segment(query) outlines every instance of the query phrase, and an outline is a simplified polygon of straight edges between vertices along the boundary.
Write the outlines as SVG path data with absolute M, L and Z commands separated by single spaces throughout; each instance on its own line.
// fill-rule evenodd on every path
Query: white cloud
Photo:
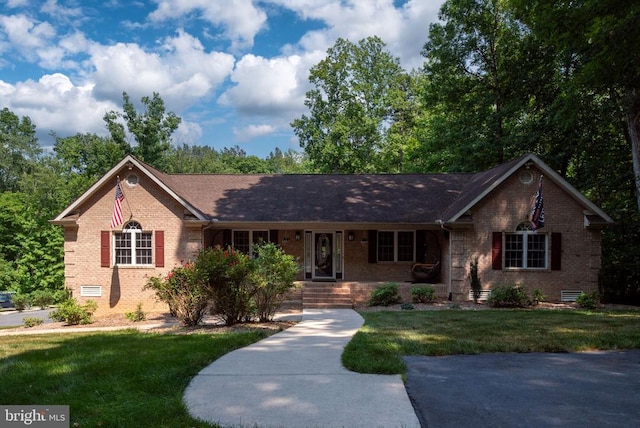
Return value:
M 6 3 L 7 7 L 10 8 L 15 8 L 27 6 L 29 4 L 29 0 L 7 0 Z
M 334 0 L 320 1 L 306 0 L 270 0 L 271 3 L 280 5 L 294 11 L 303 19 L 312 19 L 324 22 L 327 27 L 308 32 L 293 46 L 285 47 L 289 51 L 299 50 L 306 52 L 321 50 L 325 52 L 339 38 L 345 38 L 355 43 L 370 36 L 379 36 L 387 45 L 387 49 L 395 56 L 399 57 L 403 66 L 408 70 L 419 67 L 424 60 L 420 55 L 421 48 L 427 40 L 429 23 L 437 21 L 437 14 L 442 2 L 437 1 L 409 0 L 401 8 L 395 7 L 392 0 L 361 1 L 355 0 L 344 1 Z
M 188 121 L 183 118 L 177 130 L 173 133 L 172 138 L 173 141 L 176 146 L 180 146 L 183 144 L 190 144 L 198 143 L 202 137 L 203 133 L 201 126 L 197 123 Z
M 168 106 L 174 109 L 180 110 L 197 100 L 209 95 L 211 91 L 223 82 L 233 69 L 234 58 L 229 54 L 216 52 L 206 53 L 199 40 L 179 29 L 177 37 L 166 37 L 161 50 L 154 52 L 147 52 L 137 44 L 127 43 L 119 43 L 109 46 L 98 46 L 91 49 L 91 61 L 96 70 L 93 76 L 96 85 L 94 91 L 95 95 L 99 98 L 121 99 L 122 90 L 131 96 L 132 100 L 158 92 Z
M 89 30 L 80 9 L 60 0 L 31 3 L 25 0 L 5 0 L 6 9 L 24 7 L 13 15 L 0 15 L 0 66 L 18 77 L 21 69 L 29 70 L 29 76 L 39 75 L 25 63 L 36 63 L 48 72 L 38 80 L 11 81 L 6 77 L 0 81 L 0 108 L 7 106 L 17 114 L 29 116 L 37 126 L 39 135 L 54 130 L 61 135 L 85 132 L 107 133 L 102 117 L 106 111 L 121 109 L 122 92 L 126 90 L 135 104 L 143 97 L 158 91 L 165 102 L 167 109 L 183 116 L 183 122 L 174 135 L 175 142 L 198 142 L 203 135 L 210 135 L 212 127 L 241 142 L 276 135 L 289 137 L 291 130 L 289 123 L 307 111 L 304 102 L 305 92 L 310 89 L 308 78 L 310 68 L 326 57 L 326 51 L 340 37 L 356 42 L 369 36 L 378 35 L 407 70 L 422 65 L 421 48 L 426 41 L 429 23 L 436 20 L 441 1 L 407 0 L 400 7 L 395 0 L 155 0 L 155 9 L 146 17 L 127 13 L 128 23 L 120 22 L 120 30 L 125 29 L 130 37 L 122 38 L 119 31 L 102 31 L 109 41 L 99 38 L 100 31 Z M 315 29 L 281 47 L 278 56 L 265 56 L 264 51 L 237 55 L 252 47 L 256 38 L 287 30 L 277 28 L 275 22 L 267 22 L 267 12 L 279 13 L 279 7 L 292 11 L 303 21 L 314 21 Z M 231 41 L 229 53 L 213 51 L 202 45 L 212 40 L 218 44 L 220 40 Z M 160 34 L 155 42 L 145 39 L 147 33 Z M 94 13 L 98 7 L 116 7 L 112 0 L 111 4 L 92 7 Z M 190 32 L 175 27 L 176 23 L 183 23 Z
M 48 48 L 56 34 L 55 28 L 50 24 L 46 22 L 38 22 L 22 14 L 8 16 L 0 14 L 0 27 L 4 32 L 10 44 L 25 58 L 29 60 L 36 60 L 35 50 Z
M 246 142 L 257 137 L 260 137 L 274 133 L 276 130 L 274 126 L 265 124 L 259 125 L 253 124 L 240 129 L 234 127 L 233 131 L 236 141 L 241 142 Z
M 69 54 L 76 54 L 85 53 L 89 51 L 92 46 L 97 46 L 96 43 L 86 38 L 85 34 L 79 31 L 76 31 L 61 38 L 58 44 L 61 47 Z
M 270 59 L 247 54 L 236 65 L 231 78 L 236 85 L 225 92 L 218 100 L 222 105 L 233 105 L 240 113 L 272 116 L 287 112 L 297 111 L 303 106 L 304 98 L 304 85 L 307 78 L 301 57 L 295 55 Z
M 49 15 L 54 18 L 66 21 L 73 20 L 77 19 L 83 15 L 82 10 L 79 8 L 66 7 L 58 4 L 57 0 L 47 0 L 45 4 L 41 7 L 40 11 Z
M 218 99 L 219 103 L 233 107 L 246 116 L 254 115 L 271 117 L 288 115 L 288 121 L 283 117 L 277 122 L 278 126 L 287 127 L 292 119 L 306 111 L 304 104 L 305 92 L 310 88 L 308 78 L 310 68 L 326 57 L 326 51 L 340 37 L 356 42 L 370 36 L 377 35 L 385 42 L 390 53 L 400 58 L 403 66 L 408 70 L 419 66 L 424 62 L 419 52 L 427 38 L 428 23 L 435 19 L 439 7 L 438 3 L 411 0 L 401 8 L 396 8 L 391 0 L 341 2 L 336 0 L 325 1 L 307 0 L 270 0 L 273 4 L 291 9 L 303 19 L 313 19 L 325 22 L 328 27 L 306 33 L 297 43 L 284 46 L 280 57 L 266 58 L 250 54 L 243 56 L 234 69 L 231 79 L 235 85 L 223 93 Z
M 57 73 L 42 76 L 38 81 L 28 80 L 13 85 L 0 81 L 0 90 L 7 105 L 14 113 L 20 116 L 28 116 L 37 127 L 38 134 L 41 139 L 52 130 L 62 136 L 76 134 L 77 132 L 106 132 L 102 117 L 107 111 L 117 109 L 116 105 L 108 101 L 96 101 L 91 94 L 92 89 L 91 85 L 83 86 L 75 86 L 65 74 Z
M 255 6 L 251 0 L 228 0 L 223 2 L 219 1 L 201 0 L 184 1 L 180 0 L 163 0 L 158 3 L 158 8 L 148 16 L 152 21 L 159 22 L 179 18 L 190 14 L 195 11 L 200 12 L 200 18 L 217 26 L 221 26 L 225 37 L 231 40 L 233 50 L 249 47 L 253 45 L 255 35 L 264 27 L 267 19 L 265 12 Z
M 96 100 L 92 94 L 92 85 L 80 86 L 75 86 L 67 76 L 59 73 L 45 75 L 37 81 L 29 80 L 13 85 L 7 83 L 0 80 L 0 95 L 7 103 L 11 111 L 20 116 L 28 116 L 37 126 L 38 138 L 42 141 L 47 139 L 50 131 L 54 131 L 58 135 L 63 137 L 80 133 L 93 133 L 104 136 L 109 135 L 103 119 L 105 112 L 121 110 L 121 106 L 111 101 L 104 101 Z M 198 123 L 183 120 L 173 136 L 173 140 L 178 144 L 185 143 L 192 144 L 199 141 L 202 136 L 202 129 Z

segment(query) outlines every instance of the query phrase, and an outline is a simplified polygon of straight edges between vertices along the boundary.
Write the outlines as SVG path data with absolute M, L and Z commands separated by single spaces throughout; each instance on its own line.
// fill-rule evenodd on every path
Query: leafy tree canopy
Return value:
M 310 116 L 304 115 L 292 122 L 292 126 L 313 167 L 321 172 L 336 172 L 347 173 L 376 171 L 386 132 L 393 118 L 393 99 L 404 99 L 402 82 L 406 75 L 400 66 L 398 60 L 385 50 L 385 45 L 379 37 L 369 37 L 356 44 L 341 38 L 328 50 L 326 58 L 311 68 L 309 81 L 316 87 L 306 94 L 305 105 L 310 109 Z
M 0 112 L 0 191 L 15 190 L 18 182 L 22 175 L 28 171 L 29 165 L 41 152 L 36 135 L 36 128 L 28 116 L 20 118 L 7 108 L 3 108 Z
M 123 91 L 123 112 L 109 111 L 103 118 L 114 142 L 120 146 L 125 153 L 132 153 L 140 159 L 156 167 L 164 167 L 164 158 L 171 149 L 171 136 L 181 122 L 181 118 L 171 112 L 166 112 L 164 102 L 158 93 L 154 92 L 152 98 L 146 96 L 142 97 L 141 101 L 146 110 L 140 113 L 136 110 L 127 93 Z M 127 140 L 124 125 L 121 120 L 124 120 L 128 131 L 135 139 L 137 144 L 132 147 Z

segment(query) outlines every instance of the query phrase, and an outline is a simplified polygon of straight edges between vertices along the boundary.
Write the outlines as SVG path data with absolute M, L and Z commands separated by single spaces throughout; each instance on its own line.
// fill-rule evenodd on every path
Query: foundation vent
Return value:
M 575 302 L 580 295 L 583 294 L 583 290 L 561 290 L 561 301 L 564 302 Z

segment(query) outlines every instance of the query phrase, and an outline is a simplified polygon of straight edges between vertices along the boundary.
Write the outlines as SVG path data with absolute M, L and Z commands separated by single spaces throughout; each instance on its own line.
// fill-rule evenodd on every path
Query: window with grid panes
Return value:
M 378 232 L 377 243 L 378 261 L 394 261 L 394 232 L 380 231 Z
M 141 225 L 137 222 L 130 222 L 125 225 L 122 231 L 114 234 L 114 239 L 115 265 L 150 265 L 153 263 L 152 242 L 152 233 L 143 231 Z
M 510 268 L 533 269 L 546 269 L 548 256 L 548 235 L 534 231 L 529 223 L 522 223 L 516 229 L 516 233 L 506 233 L 504 237 L 505 248 L 504 255 L 504 268 Z
M 378 231 L 377 245 L 378 261 L 414 261 L 415 257 L 415 231 Z
M 269 230 L 257 230 L 253 231 L 245 230 L 235 230 L 233 233 L 233 244 L 234 248 L 246 254 L 249 254 L 253 244 L 257 244 L 263 242 L 269 242 Z

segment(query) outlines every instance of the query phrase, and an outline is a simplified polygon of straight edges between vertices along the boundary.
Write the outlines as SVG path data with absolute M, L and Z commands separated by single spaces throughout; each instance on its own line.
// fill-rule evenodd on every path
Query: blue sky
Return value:
M 86 132 L 107 135 L 103 117 L 106 111 L 121 109 L 123 90 L 135 101 L 158 91 L 168 109 L 182 117 L 183 123 L 173 136 L 175 144 L 208 145 L 220 149 L 237 145 L 250 154 L 265 157 L 275 148 L 301 150 L 289 124 L 306 112 L 303 95 L 309 89 L 308 70 L 325 57 L 327 49 L 340 37 L 356 42 L 368 36 L 378 35 L 408 71 L 423 64 L 420 51 L 427 38 L 429 24 L 435 21 L 442 0 L 166 0 L 140 1 L 110 0 L 0 0 L 0 108 L 8 108 L 19 116 L 29 116 L 37 128 L 41 144 L 45 147 L 52 145 L 51 131 L 62 137 Z

